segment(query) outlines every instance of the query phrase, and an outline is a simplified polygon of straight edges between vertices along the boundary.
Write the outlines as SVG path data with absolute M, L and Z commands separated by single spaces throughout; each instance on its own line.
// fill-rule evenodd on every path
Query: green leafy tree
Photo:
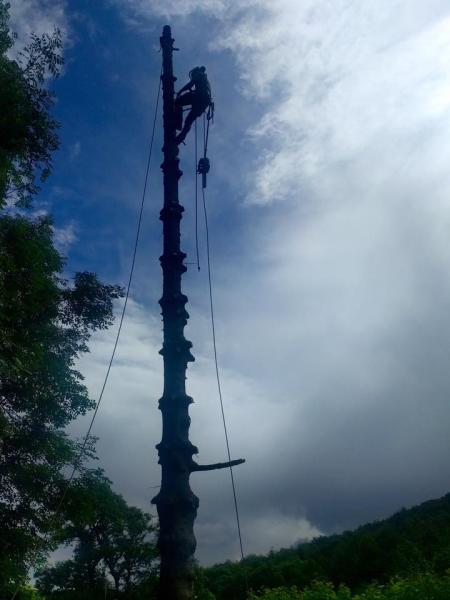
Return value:
M 41 36 L 32 35 L 30 43 L 20 52 L 16 53 L 16 59 L 10 58 L 9 54 L 14 45 L 15 35 L 9 31 L 8 14 L 9 4 L 0 0 L 0 207 L 7 202 L 21 206 L 30 206 L 32 197 L 38 190 L 37 180 L 44 181 L 49 175 L 52 165 L 52 152 L 58 148 L 57 123 L 50 113 L 54 102 L 54 95 L 48 87 L 47 74 L 57 78 L 63 61 L 61 55 L 62 40 L 60 31 L 56 28 L 52 35 L 45 34 Z
M 108 327 L 113 321 L 113 300 L 122 294 L 118 286 L 103 285 L 93 273 L 78 273 L 71 284 L 61 276 L 64 260 L 53 245 L 53 230 L 49 218 L 32 219 L 2 215 L 0 219 L 0 522 L 0 590 L 25 578 L 31 560 L 35 561 L 47 548 L 52 516 L 64 485 L 63 468 L 77 460 L 80 447 L 65 434 L 64 427 L 74 419 L 94 407 L 74 362 L 88 349 L 87 342 L 92 331 Z
M 208 590 L 208 584 L 205 577 L 205 570 L 197 565 L 195 572 L 194 585 L 194 598 L 197 600 L 216 600 L 216 596 Z
M 149 599 L 149 589 L 156 580 L 157 566 L 157 555 L 155 543 L 155 528 L 151 516 L 137 508 L 129 506 L 122 497 L 111 489 L 110 481 L 98 470 L 86 472 L 71 486 L 64 509 L 65 524 L 60 532 L 60 541 L 74 547 L 73 559 L 59 563 L 55 566 L 41 571 L 38 580 L 38 587 L 46 598 L 51 599 L 69 598 L 75 600 L 88 598 L 104 598 L 105 586 L 112 589 L 115 597 L 129 600 L 140 597 L 144 589 Z
M 80 355 L 88 350 L 88 341 L 92 332 L 109 326 L 113 319 L 113 300 L 122 295 L 121 287 L 102 284 L 93 273 L 77 273 L 71 283 L 63 277 L 64 259 L 54 247 L 52 222 L 49 217 L 33 218 L 22 213 L 13 214 L 11 208 L 14 204 L 25 209 L 38 189 L 37 181 L 46 179 L 51 169 L 51 155 L 58 145 L 57 124 L 51 114 L 53 95 L 48 88 L 48 76 L 57 77 L 61 64 L 61 35 L 56 29 L 53 35 L 32 36 L 29 45 L 12 59 L 15 36 L 8 29 L 8 4 L 0 0 L 0 208 L 8 205 L 9 210 L 0 214 L 0 598 L 11 596 L 18 584 L 26 581 L 29 567 L 44 556 L 51 541 L 53 515 L 65 483 L 63 473 L 79 457 L 80 446 L 63 432 L 67 424 L 93 407 L 75 364 Z M 93 451 L 91 442 L 87 448 L 87 455 Z

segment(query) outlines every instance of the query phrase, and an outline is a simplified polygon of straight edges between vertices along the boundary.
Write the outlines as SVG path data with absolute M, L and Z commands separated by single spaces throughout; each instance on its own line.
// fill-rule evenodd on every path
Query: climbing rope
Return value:
M 215 369 L 220 405 L 223 425 L 227 450 L 228 461 L 231 462 L 231 456 L 227 425 L 225 415 L 218 361 L 215 327 L 214 308 L 211 272 L 210 247 L 209 236 L 209 230 L 205 194 L 205 190 L 202 186 L 202 195 L 206 234 L 206 241 L 207 263 L 209 291 L 210 309 Z M 234 503 L 241 556 L 242 561 L 244 559 L 244 555 L 237 498 L 236 489 L 234 478 L 233 469 L 230 464 L 230 473 Z
M 143 212 L 149 177 L 150 168 L 154 139 L 161 89 L 161 72 L 156 100 L 155 109 L 150 140 L 148 156 L 138 220 L 134 246 L 131 263 L 130 272 L 127 284 L 125 298 L 121 314 L 118 328 L 112 352 L 99 396 L 87 431 L 83 439 L 83 443 L 78 456 L 74 463 L 69 479 L 66 481 L 63 493 L 52 516 L 50 523 L 54 522 L 58 517 L 75 475 L 85 454 L 90 435 L 100 406 L 109 377 L 117 348 L 123 324 L 131 287 L 135 264 L 140 234 Z M 20 589 L 20 584 L 15 590 L 10 600 L 15 599 Z

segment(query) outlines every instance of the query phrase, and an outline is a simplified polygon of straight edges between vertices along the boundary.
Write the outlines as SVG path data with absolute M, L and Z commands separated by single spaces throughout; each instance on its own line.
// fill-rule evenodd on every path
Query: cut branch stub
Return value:
M 232 467 L 241 464 L 245 463 L 245 459 L 238 459 L 230 461 L 221 463 L 217 463 L 204 465 L 200 465 L 192 461 L 191 472 L 204 471 L 208 471 L 226 468 Z

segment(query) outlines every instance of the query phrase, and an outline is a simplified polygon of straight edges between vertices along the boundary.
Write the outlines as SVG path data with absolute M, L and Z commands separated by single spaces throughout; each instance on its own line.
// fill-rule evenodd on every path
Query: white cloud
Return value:
M 17 41 L 14 49 L 15 53 L 29 43 L 31 33 L 33 33 L 39 36 L 45 33 L 52 34 L 56 26 L 60 30 L 67 41 L 68 27 L 67 17 L 65 9 L 65 0 L 15 0 L 11 3 L 10 12 L 10 24 L 11 30 L 17 33 Z
M 149 501 L 157 492 L 160 481 L 160 474 L 155 447 L 161 436 L 161 419 L 157 404 L 162 391 L 162 360 L 158 353 L 162 340 L 161 323 L 131 299 L 116 356 L 92 435 L 99 435 L 98 450 L 100 463 L 114 482 L 115 488 L 133 504 L 149 510 Z M 223 384 L 233 458 L 244 455 L 256 469 L 262 471 L 264 464 L 264 454 L 259 451 L 275 422 L 277 407 L 268 401 L 255 383 L 236 372 L 225 370 L 223 374 Z M 236 554 L 236 538 L 234 531 L 233 501 L 230 492 L 228 470 L 211 473 L 199 473 L 192 477 L 192 488 L 202 501 L 197 525 L 199 542 L 198 557 L 208 562 Z M 200 451 L 197 459 L 199 463 L 212 463 L 226 460 L 226 450 L 217 392 L 214 368 L 211 357 L 196 353 L 196 361 L 188 371 L 188 393 L 193 395 L 195 402 L 190 411 L 193 418 L 190 437 Z M 115 333 L 113 329 L 95 335 L 91 347 L 91 353 L 82 359 L 79 365 L 93 398 L 98 398 L 112 350 Z M 263 553 L 269 546 L 283 545 L 282 532 L 288 528 L 289 516 L 276 514 L 268 516 L 243 506 L 243 513 L 247 527 L 256 533 L 264 520 L 267 538 L 252 535 L 248 548 Z M 318 535 L 318 530 L 301 517 L 291 521 L 289 541 L 293 537 L 292 541 Z M 266 414 L 273 413 L 273 419 L 261 422 L 258 428 L 250 428 L 252 407 L 254 412 L 265 407 Z M 84 435 L 90 416 L 74 423 L 72 430 L 76 435 Z M 218 529 L 216 511 L 219 506 L 223 507 L 223 522 Z M 210 546 L 218 543 L 213 551 Z M 246 433 L 242 435 L 243 423 Z
M 366 1 L 355 4 L 347 0 L 328 2 L 285 0 L 236 3 L 225 0 L 213 0 L 197 3 L 174 1 L 167 3 L 150 3 L 137 0 L 122 4 L 130 14 L 148 17 L 163 14 L 175 17 L 201 12 L 221 22 L 208 39 L 216 49 L 228 49 L 234 54 L 243 83 L 242 89 L 251 102 L 260 101 L 267 107 L 261 120 L 254 123 L 249 132 L 255 139 L 259 152 L 248 185 L 250 202 L 264 204 L 283 199 L 298 199 L 307 185 L 320 190 L 325 185 L 343 184 L 340 169 L 351 169 L 348 179 L 363 179 L 367 188 L 400 168 L 413 147 L 419 146 L 425 156 L 430 150 L 427 132 L 439 128 L 443 140 L 448 135 L 450 124 L 450 78 L 446 59 L 450 50 L 450 10 L 439 0 L 427 4 L 403 1 L 374 3 Z
M 275 512 L 258 517 L 245 517 L 244 541 L 243 548 L 245 555 L 266 553 L 271 550 L 276 550 L 290 546 L 296 543 L 309 541 L 322 535 L 321 531 L 314 527 L 305 518 L 297 518 Z M 223 558 L 223 551 L 217 550 L 226 545 L 230 560 L 240 560 L 240 548 L 237 542 L 236 524 L 233 518 L 227 515 L 223 520 L 219 521 L 215 518 L 210 521 L 200 520 L 196 527 L 196 534 L 199 547 L 204 557 L 205 564 L 211 564 Z
M 265 203 L 286 198 L 298 198 L 305 185 L 321 188 L 316 180 L 335 178 L 337 170 L 350 164 L 353 178 L 364 178 L 366 186 L 373 185 L 382 174 L 395 173 L 415 137 L 423 138 L 427 129 L 436 127 L 439 116 L 447 134 L 450 125 L 448 97 L 450 78 L 446 62 L 449 51 L 450 18 L 439 18 L 440 11 L 430 5 L 426 11 L 417 3 L 379 3 L 361 2 L 356 5 L 345 0 L 333 3 L 319 2 L 299 4 L 290 0 L 280 0 L 266 5 L 266 14 L 255 23 L 253 16 L 238 21 L 219 42 L 220 46 L 233 50 L 246 83 L 249 95 L 266 101 L 267 109 L 261 121 L 253 126 L 252 133 L 262 148 L 252 186 L 251 202 Z
M 65 254 L 68 250 L 71 245 L 77 240 L 76 229 L 76 225 L 73 221 L 62 227 L 53 227 L 53 236 L 56 248 L 61 252 Z

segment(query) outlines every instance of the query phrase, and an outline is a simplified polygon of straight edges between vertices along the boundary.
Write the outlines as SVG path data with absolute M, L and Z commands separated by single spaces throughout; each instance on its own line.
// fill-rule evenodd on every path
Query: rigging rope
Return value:
M 211 322 L 215 369 L 221 412 L 224 431 L 228 457 L 228 461 L 231 462 L 231 456 L 229 440 L 224 408 L 218 361 L 215 327 L 214 308 L 211 272 L 210 245 L 209 238 L 209 230 L 206 203 L 205 194 L 205 190 L 202 186 L 202 196 L 206 235 L 207 269 L 208 273 L 209 293 Z M 238 504 L 233 469 L 230 464 L 230 473 L 235 511 L 237 526 L 240 547 L 241 559 L 244 560 L 244 555 L 243 546 L 240 523 Z
M 161 77 L 160 75 L 151 135 L 143 189 L 138 220 L 130 271 L 126 291 L 124 303 L 121 314 L 118 328 L 113 349 L 98 400 L 87 431 L 84 437 L 80 452 L 74 463 L 70 478 L 66 481 L 63 493 L 50 522 L 55 521 L 59 515 L 63 504 L 86 450 L 92 428 L 100 406 L 109 376 L 114 359 L 120 336 L 127 306 L 135 264 L 141 226 L 149 175 L 154 139 L 161 87 Z M 20 584 L 15 590 L 10 600 L 15 599 L 20 589 Z

